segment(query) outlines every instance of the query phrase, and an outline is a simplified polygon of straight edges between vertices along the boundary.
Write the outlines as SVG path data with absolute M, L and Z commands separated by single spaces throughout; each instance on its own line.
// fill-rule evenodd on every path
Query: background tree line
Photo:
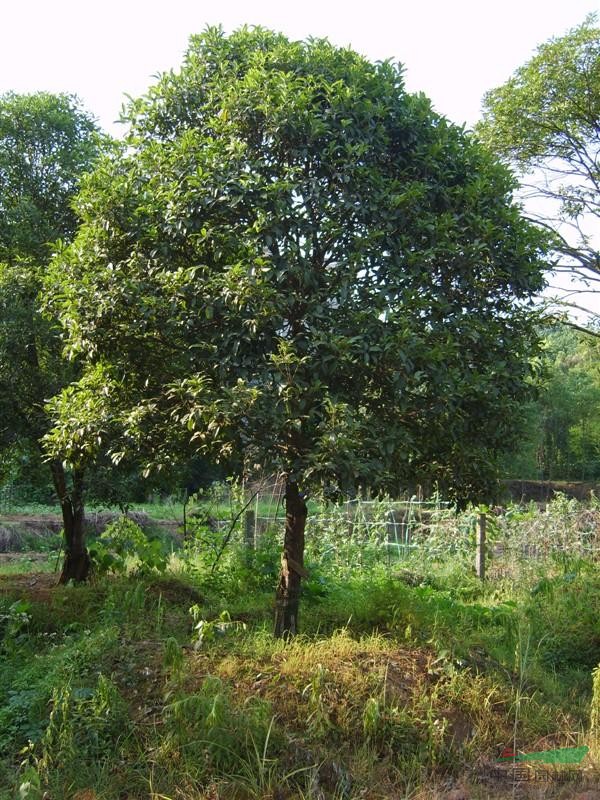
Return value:
M 503 477 L 514 479 L 589 481 L 600 479 L 600 365 L 597 340 L 566 325 L 558 324 L 544 330 L 544 349 L 540 364 L 540 372 L 536 381 L 537 397 L 526 406 L 525 411 L 527 422 L 522 440 L 514 452 L 504 459 L 502 466 Z

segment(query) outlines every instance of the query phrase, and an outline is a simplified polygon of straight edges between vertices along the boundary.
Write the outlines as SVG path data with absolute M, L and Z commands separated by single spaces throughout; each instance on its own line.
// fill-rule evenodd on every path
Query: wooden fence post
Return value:
M 396 525 L 397 525 L 394 512 L 390 510 L 386 515 L 386 536 L 388 547 L 393 544 L 397 544 Z
M 183 504 L 183 541 L 186 542 L 187 540 L 187 506 L 189 501 L 189 497 L 188 493 L 187 488 L 185 490 Z
M 389 510 L 386 515 L 386 553 L 388 567 L 391 563 L 392 547 L 394 550 L 394 556 L 398 557 L 399 553 L 398 530 L 398 524 L 396 517 L 396 512 L 393 510 Z
M 249 547 L 254 548 L 256 544 L 255 539 L 255 510 L 248 510 L 245 512 L 244 533 L 244 538 L 245 544 Z
M 485 556 L 486 534 L 486 517 L 485 513 L 481 513 L 478 518 L 477 531 L 476 563 L 475 564 L 477 576 L 483 581 L 485 578 Z
M 403 523 L 404 554 L 406 558 L 410 555 L 411 549 L 412 537 L 412 533 L 410 521 Z

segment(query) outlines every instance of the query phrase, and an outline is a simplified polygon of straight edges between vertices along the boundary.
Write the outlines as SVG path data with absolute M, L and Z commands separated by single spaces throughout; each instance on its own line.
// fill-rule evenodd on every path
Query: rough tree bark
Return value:
M 59 584 L 65 584 L 72 580 L 77 583 L 83 582 L 88 578 L 90 567 L 90 558 L 85 546 L 84 527 L 83 482 L 84 473 L 80 470 L 74 470 L 72 478 L 72 485 L 69 491 L 63 465 L 55 460 L 51 465 L 53 481 L 60 503 L 63 521 L 65 544 L 65 556 Z
M 298 633 L 298 616 L 301 582 L 302 577 L 307 577 L 307 573 L 304 567 L 304 555 L 305 527 L 307 515 L 307 507 L 295 481 L 290 480 L 286 481 L 285 501 L 286 512 L 284 545 L 281 560 L 281 571 L 276 594 L 276 611 L 274 635 L 278 638 L 289 639 Z

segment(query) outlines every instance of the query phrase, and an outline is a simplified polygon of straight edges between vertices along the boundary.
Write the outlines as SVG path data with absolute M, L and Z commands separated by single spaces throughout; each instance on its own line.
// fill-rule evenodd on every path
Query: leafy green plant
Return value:
M 119 741 L 127 731 L 126 707 L 116 686 L 104 675 L 100 673 L 95 689 L 77 688 L 67 681 L 55 689 L 52 695 L 49 722 L 41 742 L 41 755 L 39 759 L 39 772 L 45 779 L 60 766 L 63 772 L 75 774 L 82 764 L 110 758 L 118 748 Z
M 182 647 L 174 637 L 168 637 L 165 641 L 164 645 L 163 668 L 171 680 L 176 681 L 180 679 L 183 673 L 184 665 L 184 659 Z
M 568 573 L 540 580 L 524 604 L 525 611 L 531 623 L 534 642 L 538 648 L 538 658 L 549 667 L 564 669 L 568 667 L 582 667 L 590 671 L 600 660 L 600 639 L 596 609 L 600 601 L 600 587 L 594 574 L 578 573 Z
M 73 200 L 85 172 L 90 169 L 100 149 L 101 141 L 93 118 L 81 108 L 77 98 L 64 94 L 55 95 L 45 92 L 23 95 L 10 92 L 0 96 L 0 169 L 3 197 L 11 197 L 10 202 L 2 201 L 0 233 L 0 417 L 4 423 L 0 432 L 0 451 L 14 452 L 16 442 L 23 451 L 37 451 L 41 440 L 51 430 L 53 419 L 46 402 L 78 375 L 79 364 L 66 357 L 55 315 L 49 308 L 44 315 L 41 309 L 42 287 L 52 252 L 48 242 L 71 240 L 78 226 Z M 86 579 L 88 566 L 83 529 L 83 478 L 86 462 L 79 447 L 70 460 L 71 471 L 62 458 L 46 460 L 47 477 L 60 501 L 65 537 L 65 558 L 62 581 Z M 82 420 L 79 416 L 77 424 L 81 431 Z
M 269 704 L 256 697 L 241 705 L 236 705 L 227 686 L 218 677 L 210 676 L 205 679 L 197 692 L 189 694 L 179 694 L 172 698 L 169 691 L 163 714 L 167 732 L 174 740 L 178 748 L 183 748 L 187 761 L 198 759 L 196 770 L 205 770 L 209 764 L 216 770 L 216 774 L 230 776 L 239 768 L 240 759 L 253 762 L 257 753 L 266 753 L 269 743 L 274 741 L 273 718 Z M 266 764 L 261 761 L 263 770 Z
M 247 629 L 246 623 L 236 620 L 232 620 L 228 611 L 222 611 L 218 618 L 214 620 L 206 620 L 200 617 L 202 611 L 198 605 L 194 605 L 189 609 L 193 620 L 193 640 L 195 649 L 199 649 L 208 644 L 213 642 L 218 638 L 235 633 L 238 633 Z
M 0 632 L 2 635 L 3 646 L 7 647 L 14 643 L 15 638 L 22 634 L 27 628 L 31 620 L 31 603 L 26 600 L 17 600 L 9 605 L 5 610 L 0 609 Z
M 368 739 L 373 739 L 377 734 L 380 728 L 382 714 L 379 700 L 373 697 L 369 697 L 365 705 L 363 713 L 363 729 L 365 734 Z
M 251 730 L 249 734 L 250 746 L 245 756 L 240 756 L 239 763 L 235 772 L 231 777 L 232 788 L 237 790 L 241 788 L 246 796 L 255 800 L 260 800 L 278 793 L 281 788 L 289 784 L 293 778 L 310 770 L 310 766 L 297 768 L 283 774 L 279 765 L 277 758 L 269 755 L 271 736 L 276 718 L 272 716 L 267 732 L 260 747 Z
M 122 516 L 108 525 L 97 541 L 90 548 L 90 555 L 95 572 L 100 575 L 109 573 L 118 574 L 125 574 L 130 570 L 140 574 L 146 574 L 154 572 L 162 573 L 166 570 L 168 562 L 168 556 L 163 543 L 159 538 L 149 538 L 138 524 L 126 516 Z
M 559 271 L 570 273 L 571 279 L 583 277 L 589 286 L 595 286 L 599 269 L 597 243 L 588 233 L 598 222 L 597 112 L 599 97 L 598 83 L 600 30 L 597 15 L 590 14 L 582 23 L 565 34 L 541 44 L 534 55 L 514 72 L 505 84 L 488 92 L 484 99 L 483 120 L 478 127 L 478 132 L 492 150 L 507 159 L 521 176 L 526 197 L 532 198 L 531 212 L 540 225 L 552 231 L 553 262 Z M 570 308 L 572 295 L 567 291 L 559 306 Z M 597 321 L 597 313 L 592 310 L 591 317 Z M 575 304 L 582 302 L 578 296 Z
M 371 63 L 357 53 L 314 39 L 297 43 L 264 28 L 244 28 L 227 36 L 221 28 L 210 28 L 192 39 L 181 70 L 163 75 L 146 96 L 132 101 L 127 110 L 128 133 L 87 180 L 78 204 L 84 218 L 76 242 L 58 255 L 48 284 L 69 338 L 70 351 L 83 355 L 86 375 L 54 402 L 56 425 L 49 445 L 56 457 L 105 444 L 115 461 L 135 454 L 148 474 L 179 458 L 183 448 L 237 467 L 242 456 L 266 474 L 285 474 L 287 520 L 284 561 L 277 604 L 277 636 L 295 635 L 301 574 L 304 552 L 305 492 L 320 486 L 337 495 L 367 484 L 382 492 L 419 476 L 442 481 L 463 498 L 488 491 L 494 479 L 494 456 L 517 436 L 518 403 L 531 394 L 530 379 L 539 335 L 527 300 L 543 286 L 543 238 L 511 201 L 512 177 L 470 134 L 436 114 L 425 97 L 406 92 L 400 67 L 390 62 Z M 90 409 L 83 428 L 72 407 Z M 457 409 L 448 425 L 447 407 Z

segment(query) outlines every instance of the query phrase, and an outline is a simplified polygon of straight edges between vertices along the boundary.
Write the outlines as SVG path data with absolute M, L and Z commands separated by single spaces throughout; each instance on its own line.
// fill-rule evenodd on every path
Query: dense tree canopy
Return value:
M 600 141 L 600 32 L 594 16 L 589 16 L 584 23 L 563 36 L 543 44 L 532 59 L 518 69 L 504 85 L 487 93 L 484 102 L 484 119 L 477 130 L 492 150 L 508 160 L 522 176 L 526 194 L 532 201 L 528 206 L 533 216 L 554 234 L 555 268 L 586 280 L 595 290 L 600 280 L 600 256 L 598 250 L 598 223 L 600 219 L 600 166 L 598 160 Z
M 41 448 L 41 440 L 52 425 L 44 403 L 77 376 L 76 367 L 62 356 L 63 344 L 57 320 L 41 314 L 40 297 L 54 241 L 73 238 L 77 222 L 71 203 L 83 171 L 89 169 L 98 149 L 95 123 L 72 96 L 46 94 L 18 95 L 12 93 L 0 97 L 0 446 L 1 450 L 30 451 Z M 63 505 L 66 533 L 82 498 L 76 498 L 81 475 L 77 474 L 71 488 L 60 461 L 55 459 L 50 464 L 54 486 Z
M 78 186 L 81 174 L 88 168 L 96 152 L 95 123 L 89 115 L 82 110 L 76 98 L 66 95 L 54 95 L 41 92 L 31 95 L 6 94 L 0 97 L 0 235 L 0 262 L 15 263 L 19 260 L 35 261 L 39 264 L 47 263 L 50 254 L 49 245 L 59 239 L 71 239 L 77 223 L 75 212 L 71 206 L 71 200 Z
M 89 364 L 84 379 L 55 403 L 60 419 L 51 439 L 55 452 L 69 456 L 103 444 L 117 460 L 130 449 L 146 449 L 148 469 L 166 462 L 185 445 L 215 458 L 288 475 L 288 484 L 317 485 L 336 491 L 363 485 L 394 490 L 408 482 L 440 480 L 455 492 L 474 496 L 489 485 L 496 454 L 514 438 L 516 405 L 526 392 L 535 333 L 527 302 L 541 286 L 538 236 L 511 202 L 511 175 L 464 132 L 433 112 L 427 98 L 404 91 L 401 68 L 391 63 L 372 64 L 350 50 L 336 49 L 325 41 L 294 42 L 263 29 L 243 29 L 229 37 L 216 28 L 192 38 L 181 72 L 167 74 L 128 110 L 129 134 L 86 182 L 77 204 L 83 225 L 75 241 L 55 263 L 54 284 L 57 306 L 74 350 Z

